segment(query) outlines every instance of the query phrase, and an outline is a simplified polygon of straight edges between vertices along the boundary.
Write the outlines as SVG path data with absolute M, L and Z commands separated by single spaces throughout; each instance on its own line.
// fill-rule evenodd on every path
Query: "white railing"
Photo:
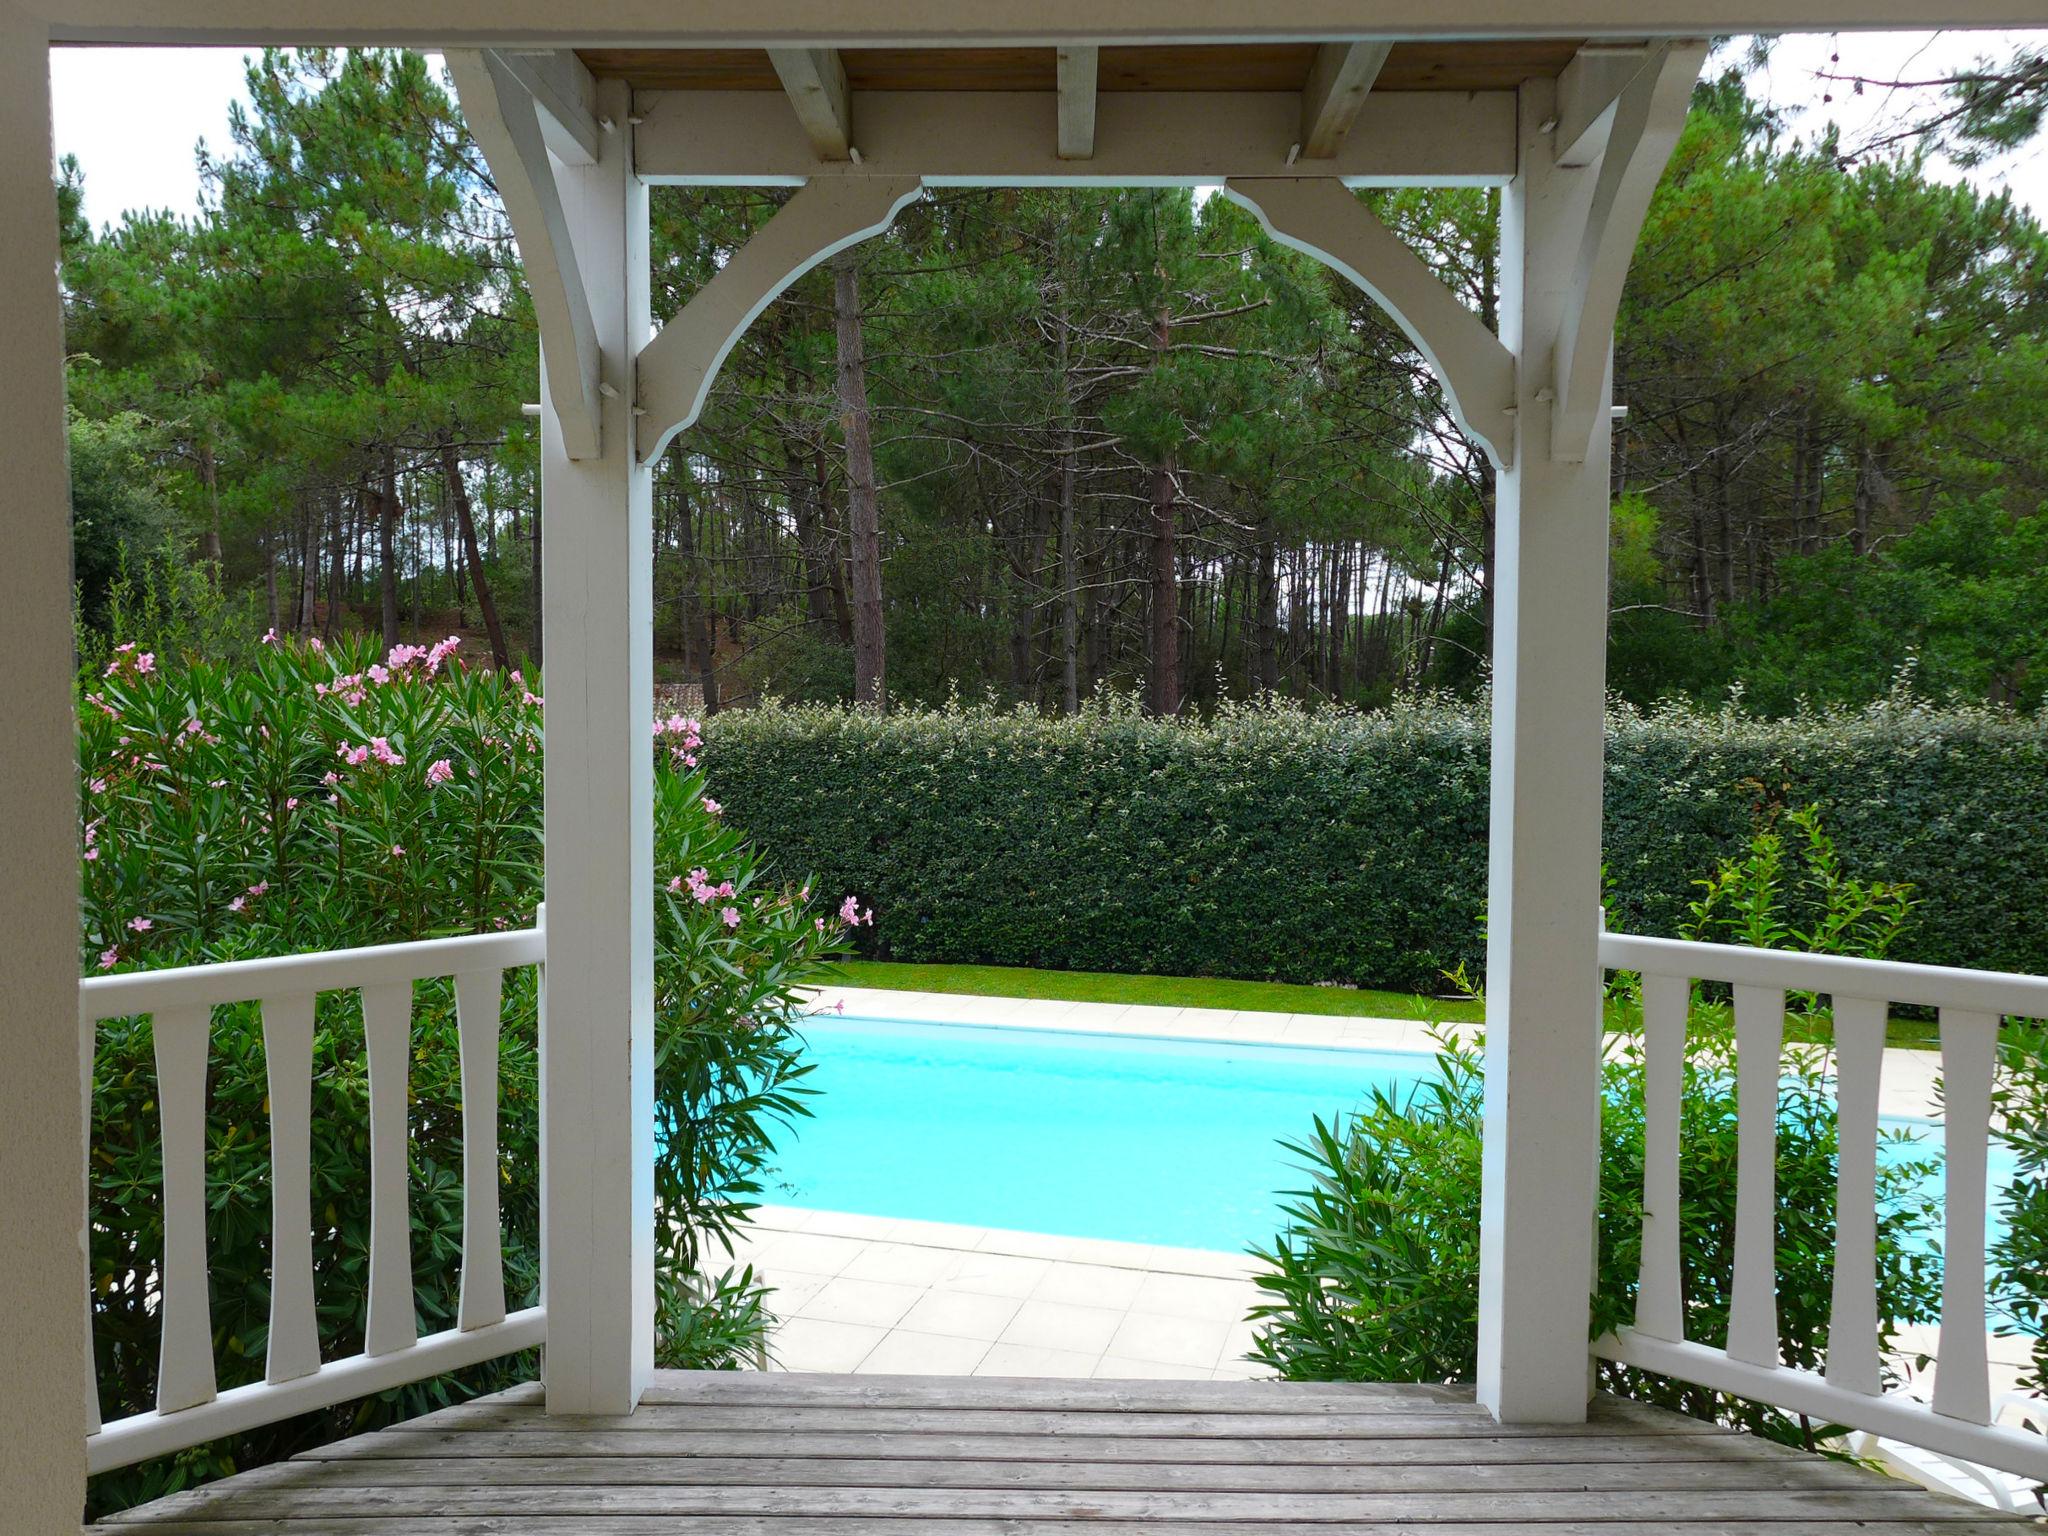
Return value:
M 544 962 L 544 929 L 519 931 L 91 978 L 80 983 L 80 1015 L 89 1059 L 100 1021 L 137 1015 L 151 1016 L 161 1125 L 164 1237 L 160 1272 L 152 1278 L 161 1347 L 155 1409 L 102 1424 L 96 1382 L 88 1379 L 88 1466 L 96 1473 L 535 1346 L 546 1334 L 542 1308 L 506 1313 L 498 1194 L 499 1035 L 504 971 Z M 254 1001 L 260 1004 L 271 1127 L 271 1311 L 264 1381 L 217 1391 L 210 1315 L 206 1221 L 206 1081 L 213 1007 Z M 310 1186 L 312 1057 L 317 993 L 360 992 L 369 1073 L 370 1233 L 367 1324 L 360 1354 L 323 1364 L 316 1322 Z M 464 1221 L 457 1326 L 429 1336 L 418 1336 L 410 1237 L 407 1105 L 414 981 L 454 978 L 462 1092 Z
M 2001 1018 L 2048 1017 L 2048 978 L 1602 933 L 1598 952 L 1602 969 L 1641 973 L 1645 1040 L 1644 1230 L 1635 1324 L 1595 1341 L 1595 1352 L 1605 1358 L 2010 1472 L 2048 1481 L 2048 1438 L 1993 1421 L 1987 1350 L 1986 1241 L 1991 1103 Z M 1943 1284 L 1935 1385 L 1931 1402 L 1882 1390 L 1877 1312 L 1876 1195 L 1879 1088 L 1889 1010 L 1898 1003 L 1938 1009 L 1943 1080 Z M 1825 993 L 1832 1001 L 1839 1138 L 1835 1263 L 1825 1372 L 1820 1374 L 1780 1363 L 1776 1307 L 1775 1166 L 1786 993 Z M 1735 1250 L 1726 1348 L 1685 1339 L 1680 1276 L 1679 1135 L 1687 1018 L 1694 981 L 1729 983 L 1734 1001 L 1738 1130 Z

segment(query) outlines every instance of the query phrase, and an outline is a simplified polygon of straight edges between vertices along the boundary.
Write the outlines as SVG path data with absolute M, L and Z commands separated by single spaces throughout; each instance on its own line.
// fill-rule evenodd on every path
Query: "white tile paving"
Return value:
M 775 1291 L 769 1307 L 778 1320 L 769 1343 L 773 1368 L 795 1371 L 1215 1379 L 1249 1378 L 1252 1329 L 1242 1319 L 1258 1296 L 1249 1259 L 1228 1254 L 783 1207 L 764 1207 L 741 1238 L 735 1261 L 753 1263 Z

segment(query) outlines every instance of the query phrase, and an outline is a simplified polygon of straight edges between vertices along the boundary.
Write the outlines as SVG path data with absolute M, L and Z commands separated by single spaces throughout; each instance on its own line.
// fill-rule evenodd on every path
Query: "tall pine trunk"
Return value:
M 471 502 L 458 455 L 452 441 L 444 436 L 439 445 L 440 462 L 456 516 L 470 581 L 491 646 L 495 665 L 501 669 L 509 668 L 511 662 L 509 648 L 484 566 Z
M 382 449 L 378 495 L 378 541 L 379 551 L 382 639 L 387 652 L 400 642 L 401 631 L 398 585 L 397 532 L 402 513 L 397 491 L 395 451 L 388 444 Z
M 1167 451 L 1152 471 L 1150 493 L 1150 558 L 1151 607 L 1149 631 L 1149 705 L 1154 714 L 1164 716 L 1178 715 L 1181 704 L 1181 673 L 1179 655 L 1178 577 L 1176 544 L 1178 491 L 1175 455 Z M 1171 316 L 1163 301 L 1154 319 L 1153 340 L 1156 365 L 1162 364 L 1171 342 Z
M 879 544 L 878 502 L 872 447 L 857 255 L 849 249 L 833 258 L 838 355 L 837 384 L 847 463 L 851 598 L 856 702 L 882 705 L 886 698 L 884 617 Z

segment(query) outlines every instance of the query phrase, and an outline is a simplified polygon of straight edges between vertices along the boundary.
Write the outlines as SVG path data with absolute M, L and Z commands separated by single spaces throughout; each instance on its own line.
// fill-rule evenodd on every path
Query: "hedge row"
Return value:
M 1486 873 L 1488 726 L 1482 706 L 1420 701 L 1367 715 L 1242 706 L 1205 721 L 1156 721 L 1118 704 L 1066 719 L 972 709 L 877 714 L 830 708 L 775 708 L 719 715 L 709 732 L 710 783 L 729 814 L 787 872 L 814 872 L 829 895 L 856 891 L 878 914 L 866 946 L 886 958 L 1433 988 L 1444 969 L 1481 960 Z M 1819 802 L 1853 875 L 1912 881 L 1922 902 L 1898 959 L 2048 972 L 2048 724 L 1975 707 L 1937 711 L 1891 701 L 1868 709 L 1770 721 L 1679 707 L 1608 717 L 1605 852 L 1614 925 L 1651 933 L 1676 933 L 1696 881 L 1782 807 Z

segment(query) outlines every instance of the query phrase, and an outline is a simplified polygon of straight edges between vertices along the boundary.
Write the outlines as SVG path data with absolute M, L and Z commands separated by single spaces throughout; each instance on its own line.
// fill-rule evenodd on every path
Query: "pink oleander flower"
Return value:
M 323 774 L 322 783 L 331 787 L 339 782 L 339 775 L 331 769 Z
M 367 670 L 367 674 L 374 683 L 381 684 L 387 683 L 391 674 L 387 668 L 381 664 L 372 663 Z
M 741 915 L 737 909 L 727 904 L 720 913 L 720 921 L 730 930 L 737 929 L 741 921 Z
M 666 888 L 669 893 L 678 893 L 683 889 L 684 881 L 682 876 L 675 876 L 668 883 Z
M 435 761 L 428 766 L 425 776 L 429 785 L 439 785 L 454 777 L 454 770 L 450 759 L 445 758 Z
M 200 734 L 203 729 L 200 721 L 196 718 L 192 718 L 187 721 L 182 729 L 182 733 L 187 736 Z
M 229 911 L 238 913 L 244 910 L 247 900 L 245 896 L 239 895 L 228 903 Z
M 404 758 L 392 749 L 387 738 L 382 736 L 371 737 L 368 750 L 378 761 L 387 765 L 398 766 L 404 763 Z
M 285 808 L 288 812 L 296 810 L 300 802 L 298 797 L 288 797 L 285 802 Z
M 317 653 L 324 653 L 325 648 L 324 643 L 318 636 L 308 638 L 308 645 L 311 650 Z
M 101 849 L 89 846 L 84 853 L 83 857 L 86 862 L 94 862 L 98 861 L 101 855 Z
M 98 958 L 98 963 L 101 970 L 111 969 L 119 960 L 119 953 L 117 947 L 110 946 L 102 951 Z
M 260 897 L 266 894 L 269 888 L 267 879 L 247 887 L 247 894 L 252 897 Z
M 139 934 L 150 931 L 154 925 L 152 920 L 146 917 L 140 916 L 129 919 L 126 925 L 128 929 Z
M 146 675 L 152 673 L 156 670 L 156 659 L 153 653 L 143 652 L 137 656 L 135 665 L 138 673 Z
M 402 845 L 394 843 L 390 849 L 390 855 L 395 858 L 401 857 L 405 856 L 406 851 Z
M 266 630 L 259 643 L 270 646 L 277 646 L 280 642 L 277 630 L 273 627 Z
M 703 807 L 706 813 L 714 817 L 721 816 L 723 807 L 719 802 L 707 796 L 703 801 Z
M 826 924 L 825 919 L 821 917 L 814 918 L 814 926 L 820 932 L 824 931 Z
M 121 644 L 116 647 L 116 655 L 132 653 L 136 648 L 136 642 L 127 642 Z

